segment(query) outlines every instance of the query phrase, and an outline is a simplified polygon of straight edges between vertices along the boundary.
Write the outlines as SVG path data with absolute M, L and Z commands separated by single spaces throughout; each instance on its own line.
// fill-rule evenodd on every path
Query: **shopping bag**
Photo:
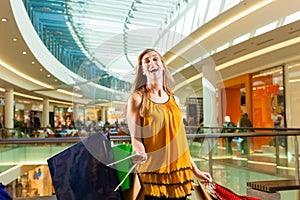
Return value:
M 195 184 L 194 187 L 194 193 L 192 195 L 191 199 L 196 200 L 213 200 L 212 196 L 209 194 L 207 189 L 206 188 L 205 182 L 201 181 L 198 181 L 198 184 Z
M 115 199 L 122 199 L 122 195 L 121 190 L 114 191 L 113 188 L 117 187 L 119 183 L 116 170 L 113 168 L 105 165 L 114 161 L 110 142 L 101 134 L 96 133 L 61 152 L 47 160 L 57 200 L 76 200 Z
M 121 188 L 124 200 L 143 200 L 144 196 L 141 184 L 138 175 L 135 171 L 137 164 L 132 162 L 132 158 L 137 154 L 132 153 L 132 145 L 130 144 L 120 144 L 112 147 L 115 161 L 111 163 L 107 164 L 107 166 L 114 167 L 117 169 L 117 173 L 120 184 L 113 190 L 117 190 Z
M 5 189 L 5 187 L 1 182 L 0 185 L 0 200 L 12 200 L 13 199 Z
M 130 169 L 130 167 L 132 164 L 131 159 L 126 159 L 121 162 L 116 163 L 114 167 L 116 168 L 119 182 L 123 181 L 122 185 L 120 185 L 120 188 L 122 191 L 127 190 L 131 188 L 132 180 L 132 175 L 130 175 L 126 177 L 126 175 Z M 120 144 L 112 146 L 112 149 L 115 161 L 121 160 L 131 155 L 132 147 L 132 145 L 130 144 Z M 124 178 L 124 182 L 123 180 Z
M 137 173 L 133 173 L 135 174 L 132 174 L 132 180 L 130 189 L 123 191 L 123 196 L 124 200 L 144 200 L 144 195 L 142 187 Z
M 219 184 L 215 182 L 211 183 L 206 184 L 206 187 L 210 194 L 212 195 L 213 199 L 224 200 L 261 200 L 261 199 L 248 196 L 242 196 L 237 194 L 228 188 Z

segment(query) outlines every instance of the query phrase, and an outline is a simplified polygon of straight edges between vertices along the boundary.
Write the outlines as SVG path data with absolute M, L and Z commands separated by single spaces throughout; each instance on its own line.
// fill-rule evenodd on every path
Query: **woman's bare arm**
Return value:
M 197 166 L 193 160 L 191 156 L 190 159 L 192 166 L 192 170 L 195 176 L 202 179 L 206 180 L 210 182 L 212 182 L 212 178 L 210 174 L 211 173 L 201 171 Z
M 135 93 L 130 96 L 128 100 L 127 111 L 127 118 L 128 126 L 131 137 L 131 142 L 133 150 L 136 153 L 140 156 L 136 157 L 135 161 L 138 162 L 142 163 L 146 161 L 147 157 L 144 146 L 142 142 L 142 128 L 140 111 L 140 107 L 142 102 L 142 98 L 139 94 Z

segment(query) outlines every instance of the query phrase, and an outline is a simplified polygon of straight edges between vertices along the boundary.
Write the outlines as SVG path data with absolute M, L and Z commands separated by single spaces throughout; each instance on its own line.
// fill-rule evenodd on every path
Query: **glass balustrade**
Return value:
M 194 160 L 201 170 L 210 171 L 213 176 L 214 180 L 230 188 L 234 191 L 242 195 L 246 195 L 247 182 L 265 180 L 296 179 L 299 175 L 299 160 L 295 160 L 298 156 L 298 137 L 300 130 L 296 129 L 285 129 L 279 130 L 257 129 L 253 132 L 239 133 L 221 133 L 220 128 L 210 128 L 205 129 L 204 134 L 187 134 L 191 154 Z M 55 155 L 84 138 L 75 136 L 69 137 L 64 136 L 60 137 L 47 138 L 29 137 L 19 137 L 18 131 L 2 131 L 2 139 L 0 139 L 0 180 L 15 168 L 32 166 L 28 170 L 16 177 L 11 177 L 11 182 L 4 183 L 10 188 L 16 187 L 9 190 L 15 197 L 34 196 L 45 196 L 52 195 L 53 190 L 49 170 L 47 167 L 47 159 Z M 130 143 L 130 135 L 111 135 L 111 144 Z M 295 199 L 296 191 L 286 191 L 281 194 L 289 199 Z M 43 175 L 40 180 L 34 178 L 39 168 Z M 18 183 L 22 184 L 22 192 L 16 192 Z M 36 183 L 38 182 L 43 185 L 43 188 L 52 188 L 46 191 Z M 247 151 L 243 152 L 243 146 Z M 28 183 L 32 184 L 29 188 Z M 247 143 L 242 146 L 243 142 Z M 228 145 L 229 140 L 231 145 Z

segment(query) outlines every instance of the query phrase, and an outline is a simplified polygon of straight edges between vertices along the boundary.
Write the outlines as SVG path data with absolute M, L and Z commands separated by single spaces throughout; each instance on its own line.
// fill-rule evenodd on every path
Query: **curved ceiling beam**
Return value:
M 6 37 L 14 37 L 18 38 L 16 45 L 17 50 L 26 49 L 26 55 L 19 59 L 13 59 L 17 56 L 23 56 L 14 54 L 13 45 L 9 44 L 1 44 L 0 52 L 4 52 L 0 58 L 2 69 L 3 80 L 11 83 L 19 87 L 35 93 L 41 95 L 52 98 L 69 101 L 74 101 L 81 103 L 93 102 L 93 99 L 86 99 L 89 98 L 94 98 L 109 97 L 107 100 L 118 101 L 128 94 L 118 91 L 93 83 L 88 83 L 89 89 L 92 84 L 97 93 L 91 96 L 82 98 L 72 95 L 66 93 L 69 92 L 74 92 L 71 90 L 80 90 L 81 88 L 76 86 L 87 80 L 85 80 L 65 67 L 51 54 L 42 42 L 33 27 L 24 6 L 22 0 L 11 0 L 9 4 L 8 0 L 5 5 L 2 3 L 1 9 L 5 9 L 10 22 L 10 27 L 5 27 L 1 31 L 7 31 Z M 40 73 L 41 71 L 48 72 L 48 76 L 55 77 L 52 81 L 41 77 Z M 57 88 L 62 85 L 71 85 L 75 87 L 69 87 L 68 91 L 64 91 L 60 92 Z M 28 63 L 30 63 L 32 58 L 32 66 L 24 63 L 24 57 L 27 56 Z M 86 91 L 81 91 L 79 92 L 83 93 Z

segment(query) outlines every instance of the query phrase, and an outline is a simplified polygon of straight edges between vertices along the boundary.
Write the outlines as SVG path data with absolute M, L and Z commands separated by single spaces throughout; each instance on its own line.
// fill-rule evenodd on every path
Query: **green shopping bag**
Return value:
M 120 187 L 122 191 L 130 189 L 132 184 L 132 176 L 130 176 L 130 175 L 126 177 L 127 173 L 130 171 L 132 164 L 131 159 L 127 159 L 123 161 L 115 164 L 115 165 L 117 172 L 118 180 L 121 181 L 119 182 L 124 181 Z M 114 154 L 114 160 L 117 161 L 124 159 L 131 155 L 132 147 L 132 145 L 130 144 L 117 144 L 119 145 L 112 146 L 113 156 Z M 126 178 L 125 179 L 125 180 L 122 179 Z

